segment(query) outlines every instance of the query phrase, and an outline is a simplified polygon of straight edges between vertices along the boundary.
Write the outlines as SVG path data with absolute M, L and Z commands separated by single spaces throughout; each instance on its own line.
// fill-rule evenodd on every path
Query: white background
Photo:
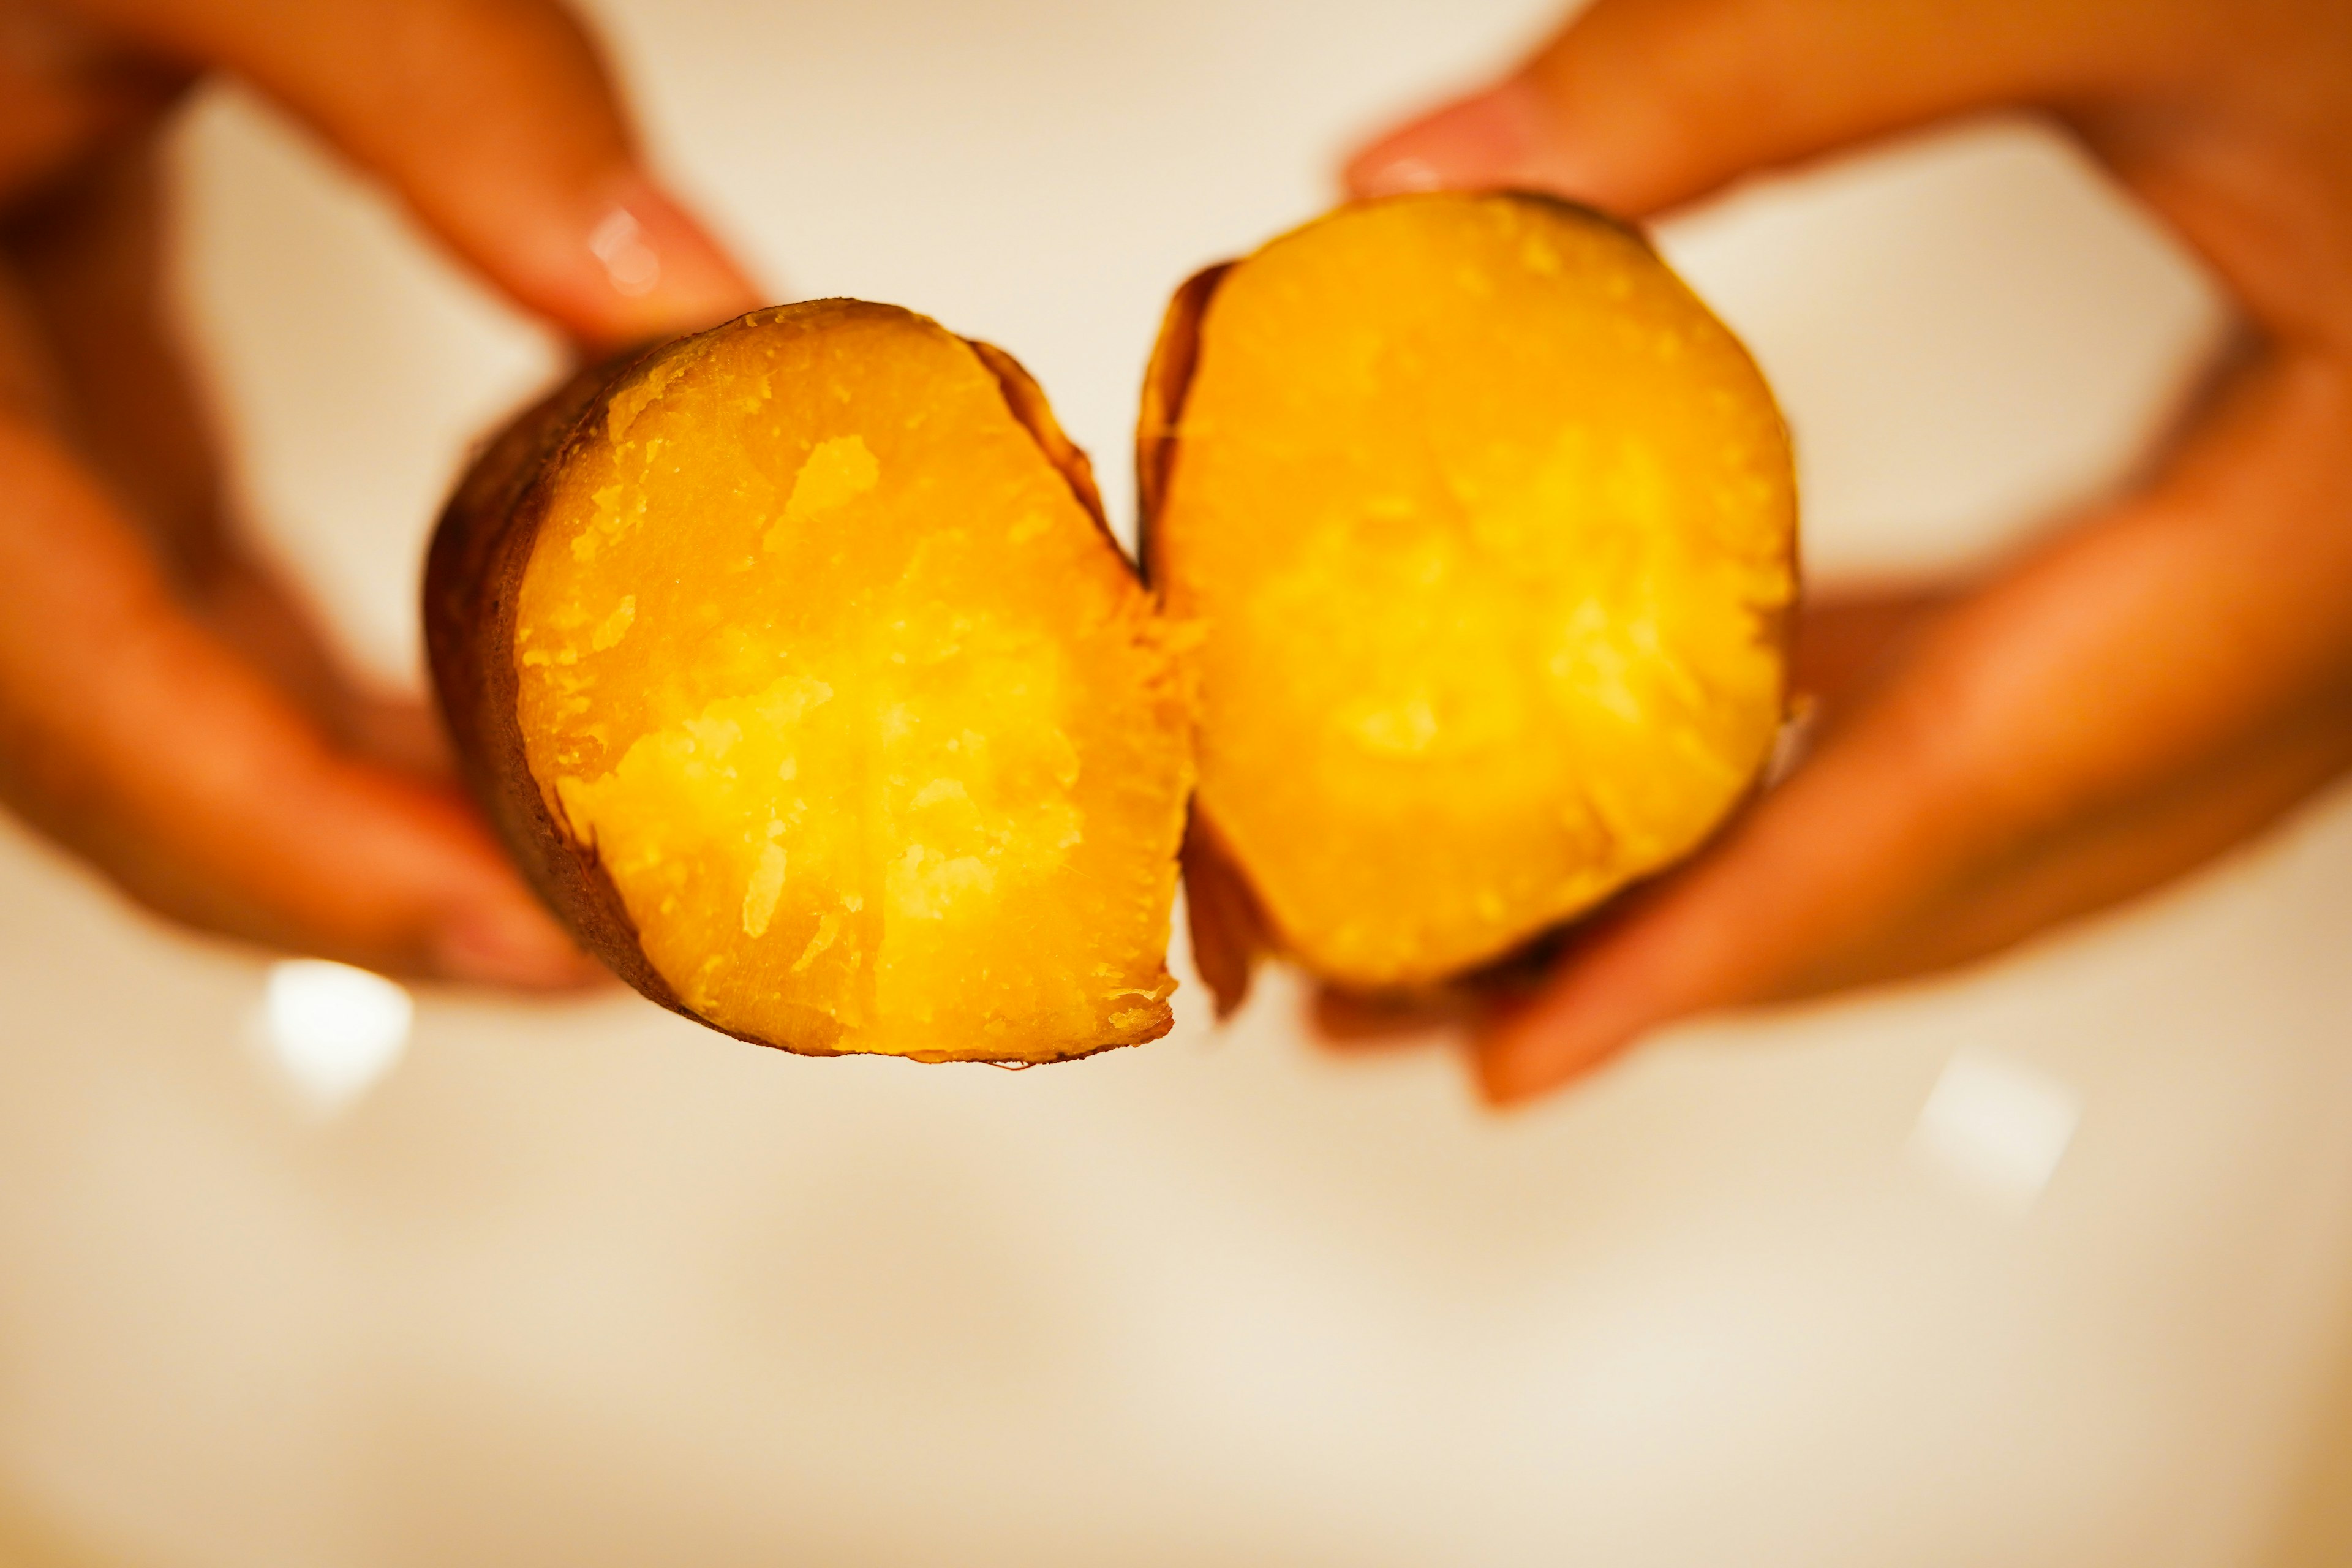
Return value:
M 1680 1030 L 1582 1091 L 1505 1121 L 1479 1111 L 1438 1045 L 1341 1062 L 1307 1042 L 1282 983 L 1220 1035 L 1189 985 L 1167 1041 L 1030 1074 L 782 1058 L 625 1000 L 547 1007 L 426 993 L 406 1058 L 359 1103 L 325 1121 L 289 1098 L 252 1047 L 265 961 L 159 929 L 20 832 L 0 838 L 0 1519 L 120 1563 L 380 1568 L 414 1564 L 1150 1564 L 2186 1568 L 2263 1562 L 2306 1497 L 2352 1257 L 2352 813 L 2339 801 L 2178 892 L 1957 981 L 1825 1008 Z M 1315 212 L 1349 138 L 1507 56 L 1545 19 L 1529 1 L 627 0 L 600 8 L 663 163 L 784 295 L 846 293 L 910 304 L 1023 357 L 1120 498 L 1137 382 L 1164 296 L 1187 273 Z M 1666 247 L 1754 346 L 1784 395 L 1803 456 L 1810 568 L 1819 576 L 1926 571 L 1990 555 L 2123 476 L 2221 326 L 2197 273 L 2043 131 L 2000 121 L 1741 195 L 1666 229 Z M 394 213 L 251 100 L 212 93 L 182 137 L 189 321 L 213 367 L 253 516 L 374 669 L 408 679 L 423 531 L 468 440 L 549 370 L 549 348 L 410 239 Z

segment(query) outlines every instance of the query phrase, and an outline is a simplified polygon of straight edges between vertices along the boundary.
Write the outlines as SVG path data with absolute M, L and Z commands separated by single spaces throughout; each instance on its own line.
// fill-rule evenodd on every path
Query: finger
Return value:
M 1549 190 L 1636 217 L 1701 197 L 1734 180 L 1969 110 L 2023 106 L 2055 113 L 2216 272 L 2246 316 L 2278 341 L 2352 347 L 2352 173 L 2334 109 L 2352 94 L 2352 33 L 2332 5 L 2223 6 L 2182 0 L 2067 0 L 2062 4 L 1954 0 L 1600 0 L 1507 77 L 1381 137 L 1349 161 L 1343 176 L 1354 194 L 1508 186 Z
M 200 926 L 394 972 L 534 986 L 578 984 L 596 973 L 527 893 L 470 813 L 453 795 L 340 755 L 256 673 L 205 636 L 180 610 L 133 535 L 53 441 L 20 421 L 0 420 L 0 795 L 155 910 Z
M 1309 1005 L 1308 1023 L 1319 1043 L 1339 1050 L 1356 1053 L 1424 1042 L 1439 1032 L 1468 1022 L 1478 1015 L 1464 996 L 1447 992 L 1398 995 L 1370 995 L 1326 985 L 1317 988 Z
M 1552 935 L 1532 951 L 1443 987 L 1400 993 L 1370 994 L 1326 984 L 1316 989 L 1308 1007 L 1308 1024 L 1320 1043 L 1341 1051 L 1362 1051 L 1424 1041 L 1440 1032 L 1481 1025 L 1530 994 L 1541 966 L 1593 942 L 1642 901 L 1631 895 L 1604 914 Z M 1949 606 L 1955 595 L 1947 588 L 1924 586 L 1837 592 L 1807 602 L 1797 621 L 1791 649 L 1792 687 L 1805 698 L 1819 701 L 1833 722 L 1838 710 L 1869 687 L 1933 618 Z
M 2352 374 L 2328 361 L 2302 356 L 2270 360 L 2245 374 L 2158 488 L 2066 536 L 1938 624 L 1886 691 L 1696 863 L 1553 976 L 1536 1001 L 1493 1029 L 1479 1058 L 1484 1085 L 1498 1100 L 1522 1098 L 1585 1070 L 1658 1024 L 1704 1009 L 1804 991 L 1853 965 L 1877 935 L 1916 919 L 1980 870 L 2074 821 L 2111 811 L 2316 702 L 2352 662 L 2352 464 L 2342 456 L 2341 432 L 2352 420 Z
M 1895 923 L 1835 965 L 1817 965 L 1791 993 L 1811 993 L 1936 973 L 1996 953 L 2040 931 L 2150 890 L 2213 859 L 2281 819 L 2352 766 L 2352 690 L 2333 691 L 2279 725 L 2188 774 L 2009 854 L 1906 921 Z
M 432 230 L 519 303 L 589 342 L 611 344 L 709 324 L 759 303 L 742 271 L 645 168 L 604 67 L 588 33 L 550 0 L 84 0 L 79 8 L 144 47 L 240 74 L 308 121 L 363 168 L 384 179 Z
M 1796 616 L 1790 647 L 1790 684 L 1793 690 L 1822 704 L 1830 717 L 1874 688 L 1958 596 L 1954 589 L 1937 585 L 1868 591 L 1819 592 L 1810 589 Z
M 1368 994 L 1326 984 L 1316 989 L 1308 1008 L 1308 1023 L 1319 1042 L 1337 1050 L 1355 1052 L 1424 1042 L 1437 1033 L 1485 1023 L 1532 993 L 1538 963 L 1557 960 L 1598 938 L 1640 902 L 1631 895 L 1610 910 L 1552 936 L 1529 958 L 1517 958 L 1444 987 L 1405 993 Z M 1791 653 L 1792 686 L 1832 712 L 1866 687 L 1922 626 L 1952 601 L 1948 590 L 1922 587 L 1846 592 L 1807 602 L 1797 622 Z
M 382 764 L 425 781 L 453 785 L 457 776 L 453 756 L 437 717 L 426 703 L 414 697 L 378 689 L 353 672 L 328 637 L 311 606 L 278 572 L 234 546 L 212 557 L 202 574 L 173 584 L 181 606 L 209 637 L 267 678 L 333 748 L 354 758 Z
M 1376 140 L 1349 161 L 1343 177 L 1359 195 L 1428 188 L 1515 186 L 1551 190 L 1628 216 L 1644 215 L 1708 194 L 1730 179 L 1981 105 L 2095 100 L 2167 76 L 2186 54 L 2204 45 L 2193 6 L 2160 3 L 2116 8 L 2095 5 L 1989 5 L 1965 0 L 1600 0 L 1502 81 L 1439 108 Z
M 211 429 L 160 300 L 163 257 L 154 137 L 123 142 L 86 161 L 81 174 L 12 222 L 0 240 L 0 395 L 59 438 L 104 485 L 125 518 L 141 525 L 178 600 L 208 631 L 268 677 L 344 750 L 429 777 L 452 777 L 445 740 L 422 704 L 370 689 L 352 677 L 307 604 L 234 533 L 226 520 Z
M 1310 1004 L 1309 1021 L 1321 1043 L 1344 1050 L 1373 1048 L 1426 1039 L 1434 1034 L 1475 1030 L 1525 1002 L 1569 955 L 1599 937 L 1640 904 L 1643 894 L 1636 891 L 1587 918 L 1546 931 L 1480 966 L 1441 982 L 1408 989 L 1366 993 L 1328 984 L 1318 986 Z
M 151 132 L 82 157 L 73 175 L 15 214 L 0 233 L 0 315 L 6 318 L 7 363 L 25 377 L 43 383 L 37 395 L 24 399 L 104 482 L 130 518 L 142 527 L 174 577 L 198 569 L 226 536 L 212 431 L 181 354 L 163 297 L 165 258 L 157 133 Z
M 0 102 L 8 111 L 0 115 L 0 209 L 47 184 L 95 146 L 156 121 L 189 84 L 187 70 L 122 51 L 96 28 L 52 6 L 0 0 Z

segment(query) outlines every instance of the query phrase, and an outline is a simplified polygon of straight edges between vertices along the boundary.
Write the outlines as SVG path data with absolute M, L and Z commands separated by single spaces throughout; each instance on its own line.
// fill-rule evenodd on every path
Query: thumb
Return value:
M 1436 109 L 1377 139 L 1349 160 L 1343 179 L 1358 196 L 1435 188 L 1515 186 L 1552 191 L 1627 216 L 1642 216 L 1704 195 L 1738 176 L 1980 106 L 2022 103 L 2063 105 L 2111 95 L 2154 79 L 2195 43 L 2177 5 L 2051 5 L 2034 0 L 1600 0 L 1503 80 Z
M 454 795 L 340 752 L 276 689 L 191 619 L 104 490 L 43 430 L 0 418 L 0 464 L 9 507 L 0 535 L 0 801 L 87 858 L 150 907 L 193 924 L 383 970 L 536 987 L 576 985 L 596 972 L 525 889 L 477 820 Z
M 587 342 L 611 344 L 709 324 L 759 303 L 743 274 L 694 219 L 643 168 L 630 127 L 593 41 L 567 10 L 548 0 L 85 0 L 82 8 L 131 41 L 200 67 L 218 67 L 246 79 L 308 122 L 361 166 L 389 183 L 426 226 L 520 305 Z

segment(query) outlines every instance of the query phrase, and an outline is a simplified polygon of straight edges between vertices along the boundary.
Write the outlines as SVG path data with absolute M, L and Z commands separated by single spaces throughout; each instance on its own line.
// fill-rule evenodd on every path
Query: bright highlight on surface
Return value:
M 409 1039 L 414 1012 L 413 999 L 403 986 L 362 969 L 321 960 L 289 960 L 273 964 L 266 984 L 262 1020 L 270 1053 L 302 1097 L 320 1111 L 335 1111 L 353 1103 L 396 1064 Z
M 2030 1207 L 2046 1188 L 2074 1134 L 2082 1110 L 2081 1095 L 2065 1083 L 2022 1064 L 1983 1054 L 1963 1051 L 1949 1059 L 1922 1110 L 1911 1139 L 1913 1155 L 1987 1196 L 2020 1209 Z

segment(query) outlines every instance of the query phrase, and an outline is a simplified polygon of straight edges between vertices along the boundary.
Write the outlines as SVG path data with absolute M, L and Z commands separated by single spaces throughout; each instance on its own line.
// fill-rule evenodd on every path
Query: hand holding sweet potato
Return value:
M 160 307 L 155 137 L 190 82 L 213 70 L 240 78 L 308 122 L 511 299 L 582 341 L 606 344 L 704 323 L 751 303 L 740 274 L 646 174 L 592 41 L 551 0 L 0 0 L 0 800 L 153 908 L 196 925 L 396 972 L 533 985 L 569 984 L 593 972 L 529 894 L 448 781 L 437 735 L 422 708 L 362 691 L 346 676 L 298 603 L 242 544 L 223 503 L 211 441 Z
M 1524 184 L 1639 216 L 1706 195 L 1738 176 L 1981 107 L 2021 104 L 2051 111 L 2205 259 L 2234 295 L 2250 331 L 2242 353 L 2140 490 L 2105 505 L 1958 598 L 1813 615 L 1797 629 L 1801 684 L 1809 644 L 1855 681 L 1835 692 L 1813 757 L 1701 859 L 1580 940 L 1533 1000 L 1489 1024 L 1478 1062 L 1489 1093 L 1517 1100 L 1588 1070 L 1652 1028 L 1704 1009 L 1854 985 L 1960 963 L 2179 875 L 2272 823 L 2352 763 L 2352 9 L 2323 0 L 2095 0 L 2091 3 L 1835 0 L 1600 0 L 1507 79 L 1382 138 L 1350 165 L 1359 192 Z M 1896 651 L 1875 671 L 1865 643 Z

